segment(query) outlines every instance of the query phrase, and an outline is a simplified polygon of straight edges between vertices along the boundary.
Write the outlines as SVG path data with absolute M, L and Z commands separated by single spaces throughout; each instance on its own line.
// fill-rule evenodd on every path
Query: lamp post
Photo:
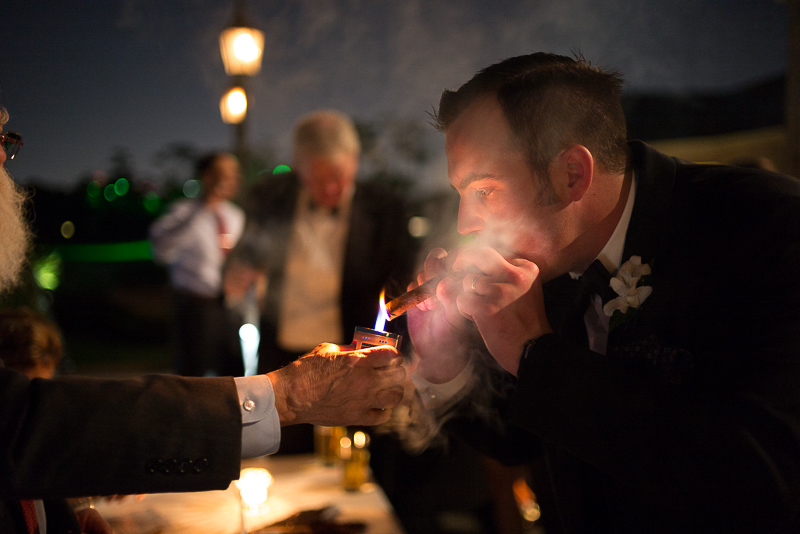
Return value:
M 235 139 L 233 152 L 239 159 L 244 170 L 247 153 L 246 129 L 247 107 L 247 99 L 245 87 L 245 78 L 256 74 L 260 71 L 263 51 L 264 34 L 249 23 L 246 16 L 244 0 L 235 0 L 234 17 L 231 25 L 222 32 L 219 38 L 220 50 L 226 74 L 232 78 L 232 88 L 221 98 L 220 109 L 223 122 L 233 125 Z

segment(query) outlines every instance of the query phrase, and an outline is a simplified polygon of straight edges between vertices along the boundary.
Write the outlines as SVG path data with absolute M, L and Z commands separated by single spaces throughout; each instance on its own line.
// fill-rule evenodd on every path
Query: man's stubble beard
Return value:
M 5 168 L 0 167 L 0 295 L 15 287 L 19 280 L 21 272 L 27 261 L 27 256 L 30 246 L 30 232 L 25 214 L 25 204 L 27 196 L 13 181 Z

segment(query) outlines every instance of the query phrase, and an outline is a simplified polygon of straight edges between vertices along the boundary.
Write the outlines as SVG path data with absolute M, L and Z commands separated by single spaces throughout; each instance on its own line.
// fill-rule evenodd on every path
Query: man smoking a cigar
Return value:
M 466 336 L 473 323 L 512 388 L 509 397 L 494 397 L 493 417 L 482 417 L 463 400 L 446 426 L 485 452 L 510 463 L 537 462 L 531 484 L 540 501 L 546 532 L 800 532 L 800 272 L 800 186 L 794 178 L 767 172 L 712 165 L 696 165 L 662 155 L 641 142 L 628 142 L 620 98 L 622 80 L 617 74 L 594 67 L 584 60 L 539 53 L 505 60 L 482 71 L 456 91 L 444 91 L 436 118 L 444 136 L 450 182 L 460 195 L 458 232 L 476 236 L 474 244 L 450 252 L 432 251 L 417 279 L 420 283 L 452 267 L 454 274 L 439 283 L 436 296 L 409 312 L 410 335 L 421 362 L 412 375 L 422 399 L 432 410 L 446 402 L 471 367 Z

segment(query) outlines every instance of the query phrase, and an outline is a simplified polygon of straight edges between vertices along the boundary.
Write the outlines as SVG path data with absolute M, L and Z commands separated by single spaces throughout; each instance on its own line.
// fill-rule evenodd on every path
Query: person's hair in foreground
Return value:
M 25 214 L 24 205 L 28 197 L 23 190 L 16 185 L 0 161 L 0 252 L 0 295 L 16 286 L 19 281 L 19 275 L 26 263 L 30 232 Z M 0 131 L 9 119 L 9 115 L 5 108 L 0 107 Z
M 620 99 L 623 81 L 618 73 L 593 66 L 581 56 L 574 58 L 546 53 L 534 53 L 528 55 L 513 57 L 483 69 L 456 91 L 445 90 L 441 96 L 439 108 L 434 118 L 436 128 L 444 132 L 468 106 L 477 100 L 494 95 L 499 103 L 520 150 L 525 153 L 528 165 L 540 181 L 541 191 L 546 192 L 548 188 L 549 165 L 560 151 L 574 144 L 580 144 L 589 149 L 598 164 L 608 172 L 621 173 L 625 171 L 628 157 L 626 123 Z
M 48 378 L 52 377 L 62 356 L 62 337 L 57 325 L 40 314 L 24 307 L 20 308 L 0 309 L 0 357 L 8 367 L 32 375 Z

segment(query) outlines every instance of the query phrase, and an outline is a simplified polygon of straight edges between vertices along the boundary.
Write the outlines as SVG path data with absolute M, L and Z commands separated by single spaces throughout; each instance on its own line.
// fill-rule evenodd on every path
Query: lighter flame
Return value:
M 389 317 L 384 298 L 385 293 L 383 289 L 379 298 L 379 310 L 374 327 L 374 330 L 379 331 L 384 331 L 385 325 Z

